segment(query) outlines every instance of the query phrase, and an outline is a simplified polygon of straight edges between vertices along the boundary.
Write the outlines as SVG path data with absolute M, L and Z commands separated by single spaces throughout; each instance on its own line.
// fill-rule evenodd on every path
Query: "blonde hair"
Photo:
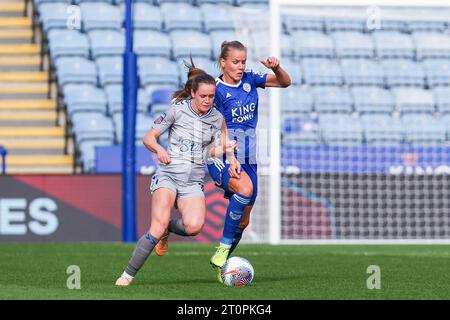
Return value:
M 228 53 L 231 48 L 233 48 L 239 50 L 247 51 L 247 49 L 241 42 L 234 40 L 236 41 L 223 41 L 221 45 L 221 52 L 218 60 L 217 62 L 220 70 L 223 74 L 223 69 L 220 62 L 222 58 L 223 59 L 225 60 L 228 56 Z

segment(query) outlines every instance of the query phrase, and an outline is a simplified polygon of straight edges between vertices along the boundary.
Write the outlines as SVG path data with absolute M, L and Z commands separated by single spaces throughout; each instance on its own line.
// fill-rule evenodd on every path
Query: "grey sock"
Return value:
M 169 231 L 182 236 L 191 236 L 186 232 L 182 219 L 180 218 L 176 219 L 171 219 L 169 223 L 168 229 Z
M 159 239 L 153 237 L 150 233 L 147 233 L 141 237 L 138 241 L 135 249 L 126 269 L 126 273 L 134 277 L 151 253 L 156 244 L 158 243 Z
M 240 241 L 242 237 L 242 235 L 244 230 L 240 228 L 238 228 L 235 233 L 234 239 L 230 248 L 229 255 L 234 251 Z

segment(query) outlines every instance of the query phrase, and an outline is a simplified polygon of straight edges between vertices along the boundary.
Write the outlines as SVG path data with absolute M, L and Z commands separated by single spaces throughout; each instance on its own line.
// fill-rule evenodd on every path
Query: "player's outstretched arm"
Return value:
M 274 75 L 271 74 L 267 75 L 265 87 L 280 87 L 285 88 L 291 85 L 291 80 L 289 75 L 280 65 L 280 60 L 274 57 L 270 57 L 260 61 L 264 66 L 270 69 L 274 72 Z
M 159 131 L 152 128 L 148 132 L 145 136 L 143 140 L 143 144 L 151 151 L 157 154 L 160 162 L 166 164 L 170 164 L 171 160 L 166 150 L 157 142 L 157 138 L 159 137 L 161 133 Z

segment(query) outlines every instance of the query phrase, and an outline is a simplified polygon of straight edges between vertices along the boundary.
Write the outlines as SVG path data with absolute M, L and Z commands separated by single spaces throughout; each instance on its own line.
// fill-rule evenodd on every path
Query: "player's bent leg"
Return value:
M 206 205 L 204 195 L 200 196 L 196 196 L 181 198 L 178 202 L 178 207 L 182 220 L 185 231 L 188 236 L 194 236 L 200 233 L 204 225 L 206 216 Z
M 174 205 L 176 197 L 176 193 L 172 190 L 167 188 L 160 188 L 153 192 L 152 197 L 152 220 L 150 229 L 150 233 L 153 234 L 160 235 L 159 240 L 155 247 L 155 251 L 156 255 L 160 256 L 164 256 L 168 249 L 168 238 L 169 236 L 168 227 L 172 206 Z
M 121 286 L 128 286 L 132 281 L 134 277 L 141 268 L 164 233 L 170 217 L 171 209 L 175 201 L 176 193 L 172 190 L 165 188 L 159 188 L 152 193 L 152 218 L 150 230 L 139 239 L 132 256 L 124 272 L 116 281 L 116 285 Z

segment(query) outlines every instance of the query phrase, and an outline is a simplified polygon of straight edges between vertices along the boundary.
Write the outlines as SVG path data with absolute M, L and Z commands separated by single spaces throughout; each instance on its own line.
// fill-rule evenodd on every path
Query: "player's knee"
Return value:
M 251 197 L 253 193 L 253 186 L 250 181 L 250 183 L 244 183 L 240 185 L 238 189 L 238 193 L 242 195 L 247 197 Z
M 194 236 L 198 235 L 201 231 L 203 227 L 204 223 L 201 221 L 189 221 L 185 226 L 186 231 L 190 236 Z

